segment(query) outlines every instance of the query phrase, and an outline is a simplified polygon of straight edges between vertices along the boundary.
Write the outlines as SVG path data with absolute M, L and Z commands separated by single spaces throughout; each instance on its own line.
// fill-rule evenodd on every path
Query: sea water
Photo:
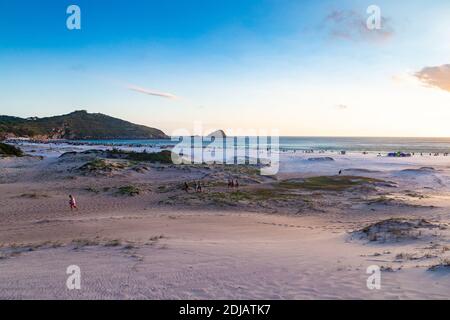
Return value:
M 292 150 L 305 151 L 311 150 L 320 151 L 335 151 L 388 152 L 394 152 L 399 151 L 403 152 L 428 153 L 450 153 L 450 138 L 401 138 L 397 137 L 393 138 L 361 137 L 279 137 L 279 149 L 286 151 Z M 84 143 L 104 145 L 154 147 L 168 147 L 176 145 L 178 141 L 177 139 L 159 139 L 155 140 L 86 140 L 77 142 Z M 237 147 L 243 147 L 246 141 L 242 139 L 236 139 L 236 143 Z M 205 138 L 204 143 L 205 147 L 211 141 Z

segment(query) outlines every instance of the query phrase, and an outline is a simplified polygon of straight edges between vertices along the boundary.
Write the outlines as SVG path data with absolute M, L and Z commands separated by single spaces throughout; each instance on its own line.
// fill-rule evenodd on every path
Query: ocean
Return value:
M 279 137 L 279 148 L 282 150 L 291 150 L 340 151 L 344 150 L 353 152 L 357 151 L 364 152 L 394 152 L 437 153 L 450 153 L 450 138 L 401 138 L 397 137 L 393 138 L 369 137 L 286 137 Z M 176 140 L 162 139 L 158 140 L 89 140 L 77 141 L 81 143 L 115 145 L 136 146 L 163 147 L 174 146 L 177 142 Z M 237 139 L 237 146 L 245 146 L 242 140 Z M 208 145 L 209 141 L 204 141 L 204 145 Z

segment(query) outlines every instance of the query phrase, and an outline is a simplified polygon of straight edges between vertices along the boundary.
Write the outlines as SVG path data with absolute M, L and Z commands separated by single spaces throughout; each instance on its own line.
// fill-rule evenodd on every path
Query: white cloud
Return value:
M 420 72 L 415 73 L 415 77 L 418 79 L 424 84 L 428 86 L 438 88 L 450 92 L 450 63 L 445 65 L 430 67 L 424 67 Z
M 170 99 L 177 99 L 179 98 L 175 95 L 170 93 L 160 92 L 144 88 L 132 85 L 128 85 L 130 86 L 126 87 L 130 90 L 148 95 L 160 97 Z

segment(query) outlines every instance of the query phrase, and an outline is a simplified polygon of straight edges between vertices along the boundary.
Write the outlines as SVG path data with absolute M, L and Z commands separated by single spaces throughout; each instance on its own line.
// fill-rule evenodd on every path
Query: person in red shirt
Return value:
M 74 209 L 78 210 L 78 209 L 75 198 L 71 195 L 69 195 L 69 203 L 71 211 L 75 210 Z

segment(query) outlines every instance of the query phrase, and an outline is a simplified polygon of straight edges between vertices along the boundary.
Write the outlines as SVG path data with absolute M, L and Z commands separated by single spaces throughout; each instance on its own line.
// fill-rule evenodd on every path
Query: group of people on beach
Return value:
M 434 152 L 436 153 L 430 153 L 427 155 L 432 156 L 434 155 L 436 158 L 436 156 L 440 156 L 442 154 L 438 152 Z M 443 152 L 443 156 L 447 157 L 448 155 L 449 157 L 449 153 L 445 152 L 444 154 Z M 419 152 L 421 153 L 417 153 L 421 155 L 419 156 L 424 156 L 424 153 L 423 152 Z M 416 154 L 415 152 L 412 152 L 412 156 L 415 156 Z
M 414 156 L 418 155 L 423 156 L 429 155 L 427 156 L 436 156 L 434 157 L 441 156 L 448 157 L 450 154 L 449 152 L 445 152 L 441 153 L 437 152 L 432 153 L 424 152 L 414 152 L 410 153 L 402 153 L 405 155 L 410 156 Z M 315 153 L 316 151 L 316 150 L 311 149 L 309 150 L 302 150 L 303 153 L 307 153 L 307 154 L 311 153 Z M 284 152 L 293 151 L 295 154 L 297 150 L 281 149 L 280 149 L 280 151 Z M 318 150 L 317 152 L 320 153 L 324 153 L 329 152 L 329 150 Z M 342 155 L 344 155 L 348 152 L 344 150 L 345 151 L 339 151 L 338 153 Z M 376 156 L 381 157 L 384 155 L 380 152 L 378 152 Z M 363 155 L 367 155 L 370 153 L 367 151 L 363 151 L 362 153 Z M 396 154 L 397 153 L 393 152 L 391 153 L 387 153 L 388 156 Z
M 199 193 L 203 192 L 202 183 L 199 181 L 194 181 L 193 184 L 193 189 L 195 192 L 199 192 Z M 186 182 L 184 182 L 183 189 L 184 191 L 188 193 L 191 189 L 190 185 Z
M 69 204 L 71 211 L 75 210 L 79 210 L 78 209 L 75 197 L 73 195 L 69 195 Z M 193 190 L 200 193 L 203 192 L 203 187 L 201 181 L 194 181 L 193 184 Z M 238 179 L 229 179 L 228 182 L 228 187 L 231 188 L 239 188 L 239 183 Z M 183 186 L 183 190 L 188 193 L 191 189 L 191 187 L 188 182 L 184 182 Z
M 195 181 L 191 184 L 193 184 L 193 187 L 191 188 L 190 184 L 188 182 L 184 182 L 182 189 L 187 193 L 192 189 L 196 192 L 200 192 L 199 193 L 203 192 L 203 186 L 201 182 L 202 181 Z M 239 188 L 239 183 L 238 179 L 228 179 L 228 188 Z
M 229 179 L 228 182 L 228 188 L 239 188 L 239 183 L 238 179 Z

